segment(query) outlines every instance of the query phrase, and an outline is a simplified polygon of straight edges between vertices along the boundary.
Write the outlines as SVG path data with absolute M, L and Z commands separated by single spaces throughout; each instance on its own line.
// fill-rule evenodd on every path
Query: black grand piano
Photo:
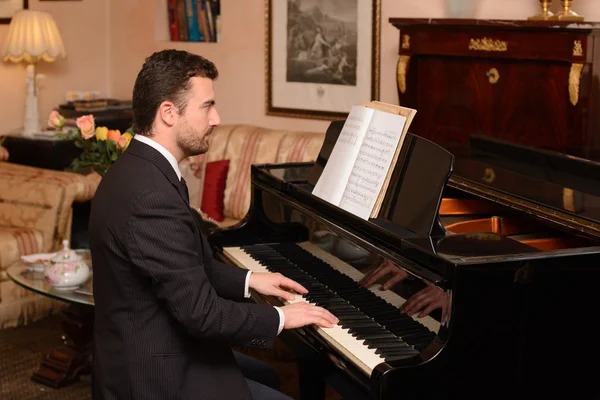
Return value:
M 297 353 L 301 367 L 301 382 L 313 383 L 301 389 L 303 399 L 317 399 L 323 395 L 317 381 L 323 378 L 346 399 L 406 399 L 535 398 L 564 395 L 568 398 L 599 398 L 596 380 L 599 346 L 594 337 L 600 275 L 600 163 L 474 135 L 467 151 L 451 153 L 422 138 L 409 134 L 378 218 L 363 220 L 311 194 L 344 122 L 335 120 L 330 126 L 317 162 L 252 166 L 252 204 L 248 216 L 234 228 L 211 231 L 209 239 L 221 259 L 251 270 L 279 272 L 303 284 L 310 292 L 295 299 L 323 306 L 339 317 L 340 323 L 333 329 L 310 327 L 284 332 L 280 336 Z M 360 280 L 383 266 L 400 281 L 390 290 L 383 290 L 380 283 L 364 288 Z M 402 313 L 401 308 L 408 301 L 435 308 L 426 315 Z M 253 294 L 253 300 L 282 306 L 282 301 Z

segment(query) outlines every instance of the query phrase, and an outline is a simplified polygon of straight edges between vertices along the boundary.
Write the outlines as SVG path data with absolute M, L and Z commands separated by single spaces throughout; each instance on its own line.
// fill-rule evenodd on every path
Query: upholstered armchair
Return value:
M 22 255 L 51 252 L 60 249 L 63 238 L 70 240 L 73 202 L 91 200 L 101 178 L 97 174 L 85 176 L 69 172 L 49 170 L 15 164 L 5 161 L 0 161 L 0 328 L 22 324 L 42 318 L 62 305 L 54 301 L 20 288 L 7 278 L 6 269 L 19 260 Z M 0 159 L 9 154 L 0 147 Z

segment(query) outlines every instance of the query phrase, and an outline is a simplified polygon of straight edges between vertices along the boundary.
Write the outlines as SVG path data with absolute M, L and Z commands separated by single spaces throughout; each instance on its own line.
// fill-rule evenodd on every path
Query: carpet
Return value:
M 52 316 L 23 327 L 11 328 L 0 330 L 0 399 L 5 400 L 91 400 L 90 388 L 91 384 L 91 375 L 83 375 L 81 380 L 69 386 L 59 389 L 54 389 L 32 381 L 30 376 L 37 368 L 42 355 L 52 348 L 61 345 L 61 337 L 60 316 Z M 297 368 L 292 355 L 280 341 L 278 346 L 273 350 L 252 349 L 236 349 L 264 361 L 277 371 L 282 383 L 281 391 L 294 399 L 299 399 Z M 340 396 L 328 387 L 326 393 L 326 400 L 340 400 Z
M 61 344 L 60 316 L 52 316 L 24 327 L 0 329 L 0 398 L 7 400 L 82 400 L 91 399 L 90 387 L 92 378 L 88 375 L 84 377 L 77 383 L 62 389 L 54 389 L 32 381 L 31 376 L 38 366 L 42 355 L 48 350 Z

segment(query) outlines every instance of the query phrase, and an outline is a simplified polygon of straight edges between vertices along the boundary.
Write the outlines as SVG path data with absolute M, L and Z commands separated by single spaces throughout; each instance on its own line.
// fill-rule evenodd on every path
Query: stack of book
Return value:
M 170 40 L 175 41 L 212 42 L 219 42 L 220 21 L 220 0 L 167 0 L 169 24 Z

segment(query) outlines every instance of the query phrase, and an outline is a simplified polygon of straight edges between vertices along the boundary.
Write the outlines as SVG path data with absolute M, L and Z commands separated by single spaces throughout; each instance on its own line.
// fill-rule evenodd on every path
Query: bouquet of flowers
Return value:
M 72 161 L 69 168 L 76 172 L 90 168 L 102 176 L 105 174 L 108 169 L 127 148 L 134 135 L 131 127 L 123 134 L 118 130 L 110 130 L 103 126 L 95 127 L 95 123 L 93 115 L 85 115 L 76 119 L 76 129 L 72 129 L 65 131 L 65 118 L 56 111 L 52 111 L 49 116 L 48 121 L 48 126 L 57 130 L 57 136 L 67 140 L 73 140 L 76 146 L 82 149 L 80 156 Z

